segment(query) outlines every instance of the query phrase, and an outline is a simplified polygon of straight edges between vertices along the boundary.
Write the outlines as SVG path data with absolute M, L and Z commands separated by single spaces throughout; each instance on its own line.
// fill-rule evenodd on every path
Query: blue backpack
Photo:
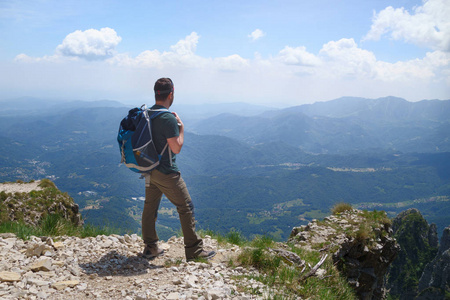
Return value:
M 121 156 L 121 163 L 123 163 L 134 172 L 141 173 L 148 173 L 159 165 L 162 156 L 168 147 L 167 143 L 161 153 L 157 153 L 152 136 L 152 120 L 159 115 L 166 113 L 170 113 L 168 109 L 154 109 L 156 110 L 147 109 L 145 105 L 140 108 L 131 109 L 126 117 L 121 121 L 117 139 L 119 145 Z M 171 156 L 171 152 L 169 148 L 169 156 Z

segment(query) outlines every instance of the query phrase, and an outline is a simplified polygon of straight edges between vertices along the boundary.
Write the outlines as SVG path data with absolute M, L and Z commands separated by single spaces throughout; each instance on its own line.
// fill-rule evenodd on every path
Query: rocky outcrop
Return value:
M 419 282 L 419 294 L 416 299 L 424 300 L 427 299 L 446 299 L 446 294 L 450 296 L 450 227 L 444 228 L 444 230 L 438 252 L 435 258 L 425 268 Z
M 387 285 L 390 295 L 396 298 L 408 300 L 416 297 L 419 291 L 418 284 L 423 271 L 425 267 L 435 256 L 437 252 L 438 240 L 436 226 L 433 224 L 430 226 L 417 209 L 409 209 L 397 215 L 392 224 L 394 236 L 399 244 L 401 249 L 397 257 L 390 268 L 387 278 Z
M 11 221 L 21 221 L 32 226 L 36 226 L 41 221 L 43 217 L 49 214 L 58 214 L 70 221 L 76 226 L 81 226 L 83 222 L 79 211 L 79 207 L 68 194 L 59 191 L 53 183 L 47 179 L 26 183 L 6 183 L 0 184 L 0 222 Z
M 321 221 L 313 220 L 309 225 L 293 228 L 289 241 L 303 247 L 332 253 L 332 259 L 342 274 L 346 276 L 350 284 L 354 289 L 359 299 L 384 299 L 386 292 L 384 285 L 384 278 L 389 266 L 397 255 L 399 248 L 392 234 L 389 221 L 384 212 L 365 212 L 358 210 L 350 210 L 339 214 L 330 216 Z

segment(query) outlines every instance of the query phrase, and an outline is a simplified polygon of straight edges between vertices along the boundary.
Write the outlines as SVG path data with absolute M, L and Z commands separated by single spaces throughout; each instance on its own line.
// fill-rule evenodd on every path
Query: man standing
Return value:
M 203 240 L 195 233 L 195 228 L 194 207 L 189 194 L 185 183 L 176 164 L 176 154 L 180 153 L 182 147 L 184 142 L 184 125 L 179 116 L 174 112 L 172 113 L 163 113 L 152 120 L 152 135 L 156 149 L 160 154 L 167 143 L 169 148 L 164 153 L 161 159 L 158 167 L 151 171 L 150 178 L 150 183 L 146 184 L 144 209 L 142 216 L 142 233 L 144 242 L 146 245 L 143 252 L 144 257 L 152 259 L 163 254 L 164 251 L 158 248 L 157 243 L 159 239 L 156 231 L 155 224 L 160 203 L 163 194 L 176 206 L 179 216 L 184 239 L 186 260 L 191 260 L 198 258 L 204 258 L 209 259 L 215 255 L 214 251 L 207 251 L 203 250 Z M 155 105 L 150 109 L 169 109 L 173 102 L 174 98 L 174 86 L 171 78 L 159 78 L 154 85 L 155 97 Z

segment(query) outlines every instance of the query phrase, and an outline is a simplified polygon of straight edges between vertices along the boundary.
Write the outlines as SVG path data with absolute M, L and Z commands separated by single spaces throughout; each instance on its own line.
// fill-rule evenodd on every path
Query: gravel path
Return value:
M 232 299 L 237 300 L 266 299 L 269 288 L 245 276 L 258 274 L 257 270 L 252 270 L 241 267 L 230 267 L 228 262 L 238 255 L 240 249 L 236 246 L 221 248 L 216 241 L 207 235 L 204 239 L 205 249 L 217 251 L 217 255 L 207 263 L 201 262 L 185 262 L 183 238 L 173 237 L 166 242 L 161 242 L 160 247 L 165 250 L 165 254 L 153 260 L 142 258 L 140 254 L 143 248 L 143 240 L 135 234 L 121 236 L 117 235 L 86 238 L 68 237 L 40 238 L 34 237 L 26 241 L 18 239 L 11 233 L 0 234 L 0 299 L 44 299 L 48 300 L 59 299 L 120 299 L 133 300 L 192 299 L 205 300 Z
M 10 193 L 16 193 L 14 192 L 24 193 L 22 192 L 28 193 L 32 191 L 33 190 L 42 190 L 42 188 L 38 186 L 40 182 L 41 181 L 34 181 L 36 182 L 26 183 L 4 183 L 0 184 L 0 192 L 5 191 L 3 192 Z

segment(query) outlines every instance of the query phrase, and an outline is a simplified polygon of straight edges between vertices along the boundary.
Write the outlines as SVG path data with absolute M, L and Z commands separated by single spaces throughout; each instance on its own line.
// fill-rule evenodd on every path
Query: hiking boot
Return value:
M 151 245 L 153 246 L 146 245 L 143 251 L 142 256 L 147 259 L 153 259 L 157 257 L 162 255 L 164 252 L 164 250 L 163 249 L 159 249 L 157 245 Z
M 208 260 L 212 258 L 216 255 L 216 252 L 214 251 L 208 251 L 202 250 L 202 252 L 200 252 L 200 254 L 195 257 L 191 258 L 187 258 L 187 261 L 193 261 L 197 259 L 204 259 Z

